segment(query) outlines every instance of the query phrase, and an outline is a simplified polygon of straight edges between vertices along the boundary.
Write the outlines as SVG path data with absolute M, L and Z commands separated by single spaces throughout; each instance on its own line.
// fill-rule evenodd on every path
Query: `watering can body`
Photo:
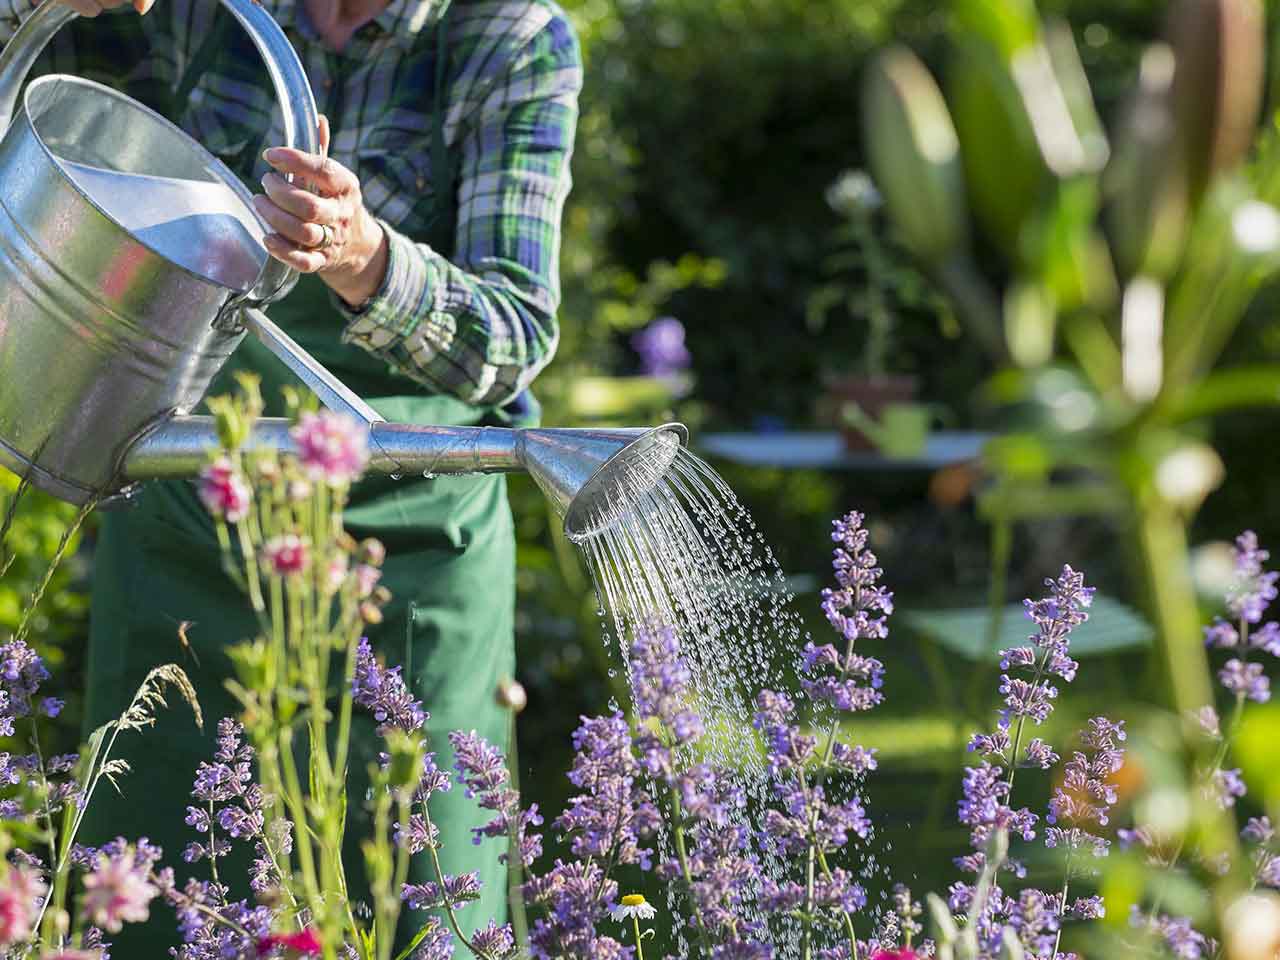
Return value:
M 257 308 L 288 292 L 297 275 L 267 256 L 249 194 L 229 170 L 172 123 L 128 97 L 89 81 L 55 74 L 28 85 L 18 110 L 18 91 L 41 49 L 74 12 L 47 1 L 23 25 L 0 54 L 0 343 L 0 464 L 63 500 L 84 504 L 153 478 L 194 476 L 218 442 L 211 418 L 189 415 L 247 331 L 275 354 L 328 408 L 348 414 L 368 426 L 372 470 L 393 475 L 529 471 L 562 516 L 571 536 L 587 536 L 615 515 L 622 494 L 657 482 L 688 437 L 679 423 L 647 429 L 514 430 L 490 427 L 442 427 L 387 423 Z M 296 53 L 274 20 L 256 0 L 221 0 L 254 40 L 272 79 L 283 115 L 286 145 L 317 153 L 318 120 L 312 92 Z M 292 445 L 287 422 L 261 421 L 251 443 L 284 452 Z
M 142 431 L 195 407 L 245 333 L 238 310 L 246 304 L 262 303 L 286 291 L 294 274 L 267 257 L 248 192 L 232 173 L 180 129 L 136 101 L 101 85 L 69 76 L 48 76 L 31 83 L 17 104 L 18 90 L 40 50 L 74 12 L 50 2 L 29 18 L 0 56 L 0 277 L 0 463 L 62 499 L 78 503 L 121 487 L 121 457 Z M 251 0 L 226 0 L 226 5 L 250 32 L 269 67 L 285 117 L 286 142 L 315 151 L 317 131 L 314 99 L 296 54 L 269 14 Z

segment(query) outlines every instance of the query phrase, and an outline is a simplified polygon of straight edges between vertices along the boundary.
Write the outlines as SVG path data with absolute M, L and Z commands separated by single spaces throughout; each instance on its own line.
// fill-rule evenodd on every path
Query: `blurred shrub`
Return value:
M 18 627 L 29 600 L 44 577 L 66 531 L 77 515 L 77 508 L 28 487 L 15 504 L 20 485 L 19 477 L 0 467 L 0 529 L 5 529 L 0 545 L 0 638 L 7 638 Z M 55 570 L 41 602 L 31 620 L 27 639 L 45 660 L 57 683 L 51 691 L 67 699 L 67 707 L 50 728 L 58 729 L 63 746 L 78 743 L 87 634 L 88 597 L 87 586 L 87 558 L 77 551 L 85 531 L 84 525 L 70 542 L 64 562 Z

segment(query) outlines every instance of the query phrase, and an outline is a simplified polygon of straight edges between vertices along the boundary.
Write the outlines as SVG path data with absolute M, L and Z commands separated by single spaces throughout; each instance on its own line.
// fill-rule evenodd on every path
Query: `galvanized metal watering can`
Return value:
M 260 309 L 290 291 L 297 275 L 266 254 L 263 225 L 249 203 L 251 195 L 225 166 L 180 129 L 136 101 L 99 84 L 62 74 L 37 79 L 17 98 L 35 59 L 57 30 L 78 15 L 64 6 L 46 2 L 27 20 L 0 54 L 0 335 L 0 463 L 61 499 L 78 503 L 124 492 L 145 478 L 194 476 L 216 440 L 211 418 L 189 415 L 247 331 L 261 339 L 330 407 L 362 420 L 370 429 L 371 469 L 391 474 L 529 471 L 564 516 L 569 534 L 583 536 L 612 514 L 624 479 L 633 490 L 637 474 L 658 478 L 688 435 L 679 423 L 649 429 L 588 430 L 427 427 L 387 423 L 264 316 Z M 285 144 L 317 151 L 317 107 L 298 56 L 272 17 L 254 0 L 221 0 L 253 40 L 267 65 L 283 115 Z M 287 423 L 269 419 L 260 425 L 253 442 L 288 449 Z

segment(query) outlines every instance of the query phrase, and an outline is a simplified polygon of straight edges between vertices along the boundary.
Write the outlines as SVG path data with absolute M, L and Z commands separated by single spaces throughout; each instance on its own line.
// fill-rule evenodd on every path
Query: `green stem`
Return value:
M 640 928 L 638 915 L 633 914 L 632 919 L 633 919 L 634 931 L 637 955 L 637 960 L 644 960 L 642 945 L 642 939 Z
M 463 934 L 457 919 L 453 903 L 449 900 L 446 892 L 445 875 L 439 857 L 436 843 L 429 843 L 428 848 L 436 879 L 444 899 L 444 907 L 450 927 L 454 934 L 472 954 L 485 960 L 489 960 L 488 955 L 479 949 Z M 430 837 L 435 833 L 427 803 L 423 801 L 422 806 L 427 836 Z

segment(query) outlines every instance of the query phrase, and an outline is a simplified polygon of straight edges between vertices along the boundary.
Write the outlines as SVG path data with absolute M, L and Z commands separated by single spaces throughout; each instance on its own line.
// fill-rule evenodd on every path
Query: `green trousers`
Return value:
M 185 865 L 180 854 L 189 842 L 200 839 L 182 822 L 196 766 L 212 756 L 218 718 L 236 714 L 237 704 L 223 686 L 231 671 L 225 649 L 257 631 L 246 600 L 222 572 L 211 528 L 185 482 L 151 484 L 135 506 L 107 516 L 94 560 L 87 723 L 96 726 L 120 714 L 151 667 L 172 661 L 182 664 L 194 680 L 205 715 L 204 731 L 197 729 L 187 708 L 173 697 L 152 730 L 121 735 L 116 750 L 133 768 L 120 782 L 121 795 L 102 783 L 87 816 L 81 842 L 95 844 L 116 836 L 147 837 L 162 846 L 181 883 L 188 876 L 208 877 L 208 864 Z M 356 537 L 375 536 L 389 549 L 382 582 L 394 593 L 382 624 L 369 630 L 370 639 L 389 665 L 399 664 L 430 714 L 431 745 L 444 769 L 452 769 L 453 757 L 445 736 L 450 729 L 476 730 L 505 748 L 509 721 L 492 696 L 498 680 L 513 676 L 514 537 L 504 477 L 407 480 L 374 479 L 361 484 L 347 517 L 348 530 Z M 484 884 L 483 899 L 460 912 L 465 932 L 506 915 L 506 874 L 498 859 L 502 841 L 473 845 L 470 830 L 489 819 L 457 788 L 432 800 L 432 815 L 442 832 L 444 869 L 449 873 L 478 871 Z M 348 840 L 344 857 L 354 900 L 366 889 L 359 841 L 368 835 L 366 769 L 380 748 L 371 720 L 365 718 L 355 731 L 350 769 Z M 177 940 L 171 908 L 155 902 L 150 923 L 127 928 L 116 939 L 115 957 L 162 958 Z M 247 896 L 247 852 L 221 864 L 221 880 L 232 883 L 236 896 Z M 427 856 L 415 858 L 412 881 L 434 880 Z M 188 620 L 189 652 L 178 639 L 178 625 Z

